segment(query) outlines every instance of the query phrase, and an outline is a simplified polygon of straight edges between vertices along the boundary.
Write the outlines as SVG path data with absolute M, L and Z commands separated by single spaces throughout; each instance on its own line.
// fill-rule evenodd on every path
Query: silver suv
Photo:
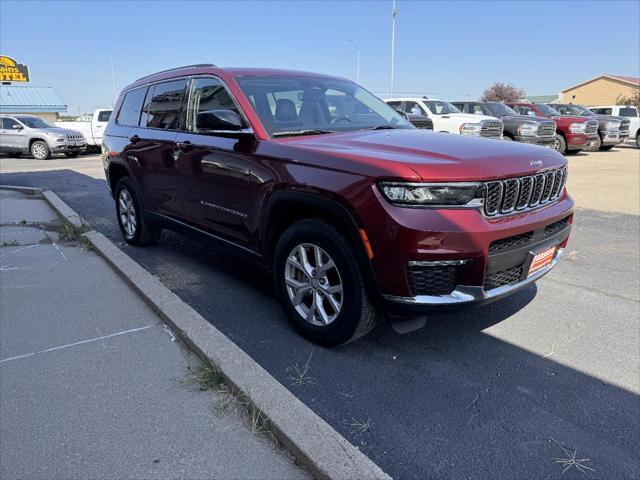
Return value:
M 25 153 L 29 153 L 38 160 L 48 159 L 54 153 L 63 153 L 68 157 L 74 157 L 86 149 L 86 142 L 82 134 L 77 131 L 58 127 L 36 116 L 20 114 L 16 115 L 0 115 L 0 151 L 18 157 Z

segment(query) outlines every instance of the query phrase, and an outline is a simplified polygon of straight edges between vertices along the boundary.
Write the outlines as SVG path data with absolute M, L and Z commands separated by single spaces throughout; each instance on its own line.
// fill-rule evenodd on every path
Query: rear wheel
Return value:
M 337 345 L 350 342 L 368 333 L 375 325 L 378 315 L 367 294 L 352 247 L 342 234 L 329 224 L 320 220 L 302 220 L 287 229 L 277 243 L 274 256 L 274 282 L 282 306 L 296 329 L 313 342 L 326 345 Z
M 555 136 L 555 140 L 554 149 L 560 153 L 564 155 L 566 153 L 567 149 L 566 141 L 562 135 L 556 134 Z
M 40 140 L 36 140 L 31 146 L 30 151 L 33 157 L 38 160 L 45 160 L 50 158 L 51 154 L 50 150 L 46 142 Z
M 144 217 L 141 202 L 132 181 L 127 176 L 119 180 L 117 184 L 115 194 L 117 219 L 121 232 L 127 243 L 139 246 L 155 243 L 159 238 L 161 233 L 161 229 L 150 224 Z

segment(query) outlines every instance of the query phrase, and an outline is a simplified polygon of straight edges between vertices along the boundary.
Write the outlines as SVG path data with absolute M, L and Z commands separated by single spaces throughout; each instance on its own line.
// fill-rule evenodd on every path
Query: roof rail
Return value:
M 217 67 L 217 65 L 209 63 L 204 63 L 200 64 L 195 64 L 178 67 L 168 69 L 144 76 L 137 79 L 136 82 L 149 77 L 157 75 L 163 73 L 179 70 L 191 68 L 212 67 Z

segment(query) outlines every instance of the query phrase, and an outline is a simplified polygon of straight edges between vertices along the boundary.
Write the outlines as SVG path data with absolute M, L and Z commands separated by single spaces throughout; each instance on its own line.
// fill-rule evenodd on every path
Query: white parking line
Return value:
M 148 325 L 148 326 L 132 329 L 115 333 L 105 336 L 98 337 L 60 346 L 54 347 L 36 352 L 21 355 L 7 358 L 2 360 L 0 360 L 0 364 L 11 361 L 39 354 L 45 353 L 79 345 L 93 342 L 113 337 L 135 332 L 147 329 L 152 327 L 154 325 Z
M 22 251 L 25 250 L 42 245 L 40 244 L 34 244 L 32 245 L 26 246 L 17 250 L 12 251 L 0 256 L 0 258 L 3 258 L 9 255 L 11 255 Z

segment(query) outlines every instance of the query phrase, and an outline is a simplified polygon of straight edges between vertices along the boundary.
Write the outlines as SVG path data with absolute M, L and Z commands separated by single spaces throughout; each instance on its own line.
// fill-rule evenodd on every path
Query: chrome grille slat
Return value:
M 567 177 L 566 167 L 561 167 L 531 176 L 518 177 L 485 183 L 485 192 L 484 211 L 487 216 L 493 216 L 499 214 L 507 214 L 514 211 L 521 211 L 542 205 L 558 198 L 563 192 Z

